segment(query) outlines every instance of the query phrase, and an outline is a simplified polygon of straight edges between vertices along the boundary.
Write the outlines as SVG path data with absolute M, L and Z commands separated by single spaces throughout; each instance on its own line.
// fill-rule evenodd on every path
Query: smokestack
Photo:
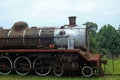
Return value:
M 73 27 L 76 26 L 76 16 L 72 16 L 68 17 L 69 19 L 69 25 Z

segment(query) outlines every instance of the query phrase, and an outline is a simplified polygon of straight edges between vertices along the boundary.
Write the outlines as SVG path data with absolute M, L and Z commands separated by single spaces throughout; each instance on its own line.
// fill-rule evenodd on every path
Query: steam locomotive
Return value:
M 99 54 L 94 54 L 89 51 L 89 44 L 88 37 L 89 37 L 87 28 L 84 26 L 81 27 L 81 26 L 76 25 L 76 17 L 74 16 L 70 16 L 69 19 L 69 23 L 70 24 L 59 27 L 43 27 L 37 28 L 39 27 L 33 27 L 29 28 L 27 23 L 22 21 L 16 22 L 11 29 L 0 29 L 0 75 L 6 75 L 12 72 L 15 72 L 20 75 L 26 75 L 30 73 L 30 72 L 34 72 L 40 76 L 45 76 L 52 72 L 57 76 L 60 76 L 64 74 L 64 72 L 66 72 L 75 71 L 80 73 L 85 77 L 90 77 L 94 74 L 101 75 L 99 74 L 103 74 L 103 72 L 101 66 L 102 61 Z

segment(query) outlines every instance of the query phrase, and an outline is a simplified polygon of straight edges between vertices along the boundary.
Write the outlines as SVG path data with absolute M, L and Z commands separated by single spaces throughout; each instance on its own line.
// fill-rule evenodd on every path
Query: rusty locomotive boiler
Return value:
M 0 45 L 1 49 L 12 49 L 16 48 L 19 49 L 24 48 L 45 49 L 45 48 L 48 49 L 50 44 L 54 44 L 55 46 L 55 48 L 61 48 L 61 47 L 65 48 L 70 47 L 68 43 L 68 41 L 73 40 L 74 45 L 73 47 L 77 48 L 81 48 L 86 49 L 88 45 L 87 32 L 86 28 L 81 28 L 78 26 L 75 25 L 77 24 L 72 24 L 72 26 L 66 25 L 68 26 L 62 26 L 61 28 L 49 27 L 38 28 L 36 27 L 28 28 L 28 24 L 25 22 L 19 21 L 21 22 L 17 22 L 13 25 L 12 29 L 8 30 L 0 30 L 0 36 L 1 40 L 0 41 Z
M 76 21 L 75 16 L 71 16 L 73 17 L 69 17 L 69 25 L 65 25 L 60 27 L 43 27 L 39 28 L 35 27 L 29 28 L 27 23 L 22 21 L 16 22 L 11 29 L 0 29 L 0 75 L 6 75 L 14 71 L 18 74 L 21 75 L 26 75 L 33 71 L 37 74 L 41 76 L 45 76 L 49 74 L 52 70 L 56 76 L 60 76 L 64 74 L 64 72 L 68 72 L 73 71 L 80 72 L 83 76 L 88 77 L 92 76 L 94 74 L 102 74 L 103 72 L 99 70 L 101 66 L 101 62 L 100 55 L 98 54 L 94 54 L 89 52 L 88 39 L 88 32 L 85 26 L 81 27 L 77 25 L 76 26 Z

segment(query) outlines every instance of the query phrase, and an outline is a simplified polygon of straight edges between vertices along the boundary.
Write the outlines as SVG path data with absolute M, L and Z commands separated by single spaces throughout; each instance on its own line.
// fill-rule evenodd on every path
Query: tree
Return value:
M 119 35 L 120 33 L 120 24 L 118 29 Z
M 95 53 L 99 52 L 98 51 L 98 46 L 97 48 L 98 44 L 96 40 L 96 38 L 97 32 L 96 32 L 98 28 L 97 24 L 92 22 L 87 22 L 82 25 L 86 25 L 87 29 L 89 32 L 89 41 L 90 45 L 89 43 L 89 49 L 93 51 Z
M 97 31 L 98 27 L 96 23 L 91 22 L 87 22 L 82 25 L 86 25 L 87 29 L 90 30 Z
M 97 40 L 99 44 L 98 45 L 100 49 L 107 53 L 120 53 L 120 36 L 117 31 L 116 29 L 115 31 L 115 28 L 109 24 L 104 26 L 100 29 L 100 30 L 97 35 Z
M 90 51 L 91 49 L 94 53 L 98 53 L 98 42 L 96 41 L 96 37 L 97 33 L 93 30 L 92 29 L 89 33 L 89 38 L 90 46 L 89 44 Z

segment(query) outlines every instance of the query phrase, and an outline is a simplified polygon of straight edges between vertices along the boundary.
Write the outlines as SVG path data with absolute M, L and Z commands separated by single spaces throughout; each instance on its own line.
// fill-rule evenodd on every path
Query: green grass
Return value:
M 47 76 L 43 77 L 37 76 L 33 75 L 35 76 L 31 75 L 26 76 L 12 75 L 9 75 L 5 76 L 0 76 L 0 80 L 120 80 L 120 76 L 110 76 L 96 77 L 87 78 L 76 76 L 78 77 L 61 77 L 51 76 Z
M 16 74 L 9 74 L 11 75 L 1 76 L 0 74 L 0 80 L 120 80 L 120 76 L 116 75 L 112 75 L 110 76 L 106 75 L 101 77 L 95 76 L 89 78 L 85 78 L 81 76 L 77 75 L 79 76 L 66 76 L 58 77 L 51 75 L 43 77 L 42 77 L 35 75 L 20 76 Z M 108 63 L 106 67 L 106 73 L 109 74 L 107 73 L 112 74 L 120 74 L 120 59 L 115 60 L 114 63 L 114 68 L 115 66 L 114 71 L 113 73 L 112 66 L 112 60 L 110 59 L 109 58 Z
M 112 59 L 108 59 L 108 62 L 106 66 L 106 74 L 120 74 L 120 59 L 115 59 L 114 62 L 114 70 L 113 68 Z

